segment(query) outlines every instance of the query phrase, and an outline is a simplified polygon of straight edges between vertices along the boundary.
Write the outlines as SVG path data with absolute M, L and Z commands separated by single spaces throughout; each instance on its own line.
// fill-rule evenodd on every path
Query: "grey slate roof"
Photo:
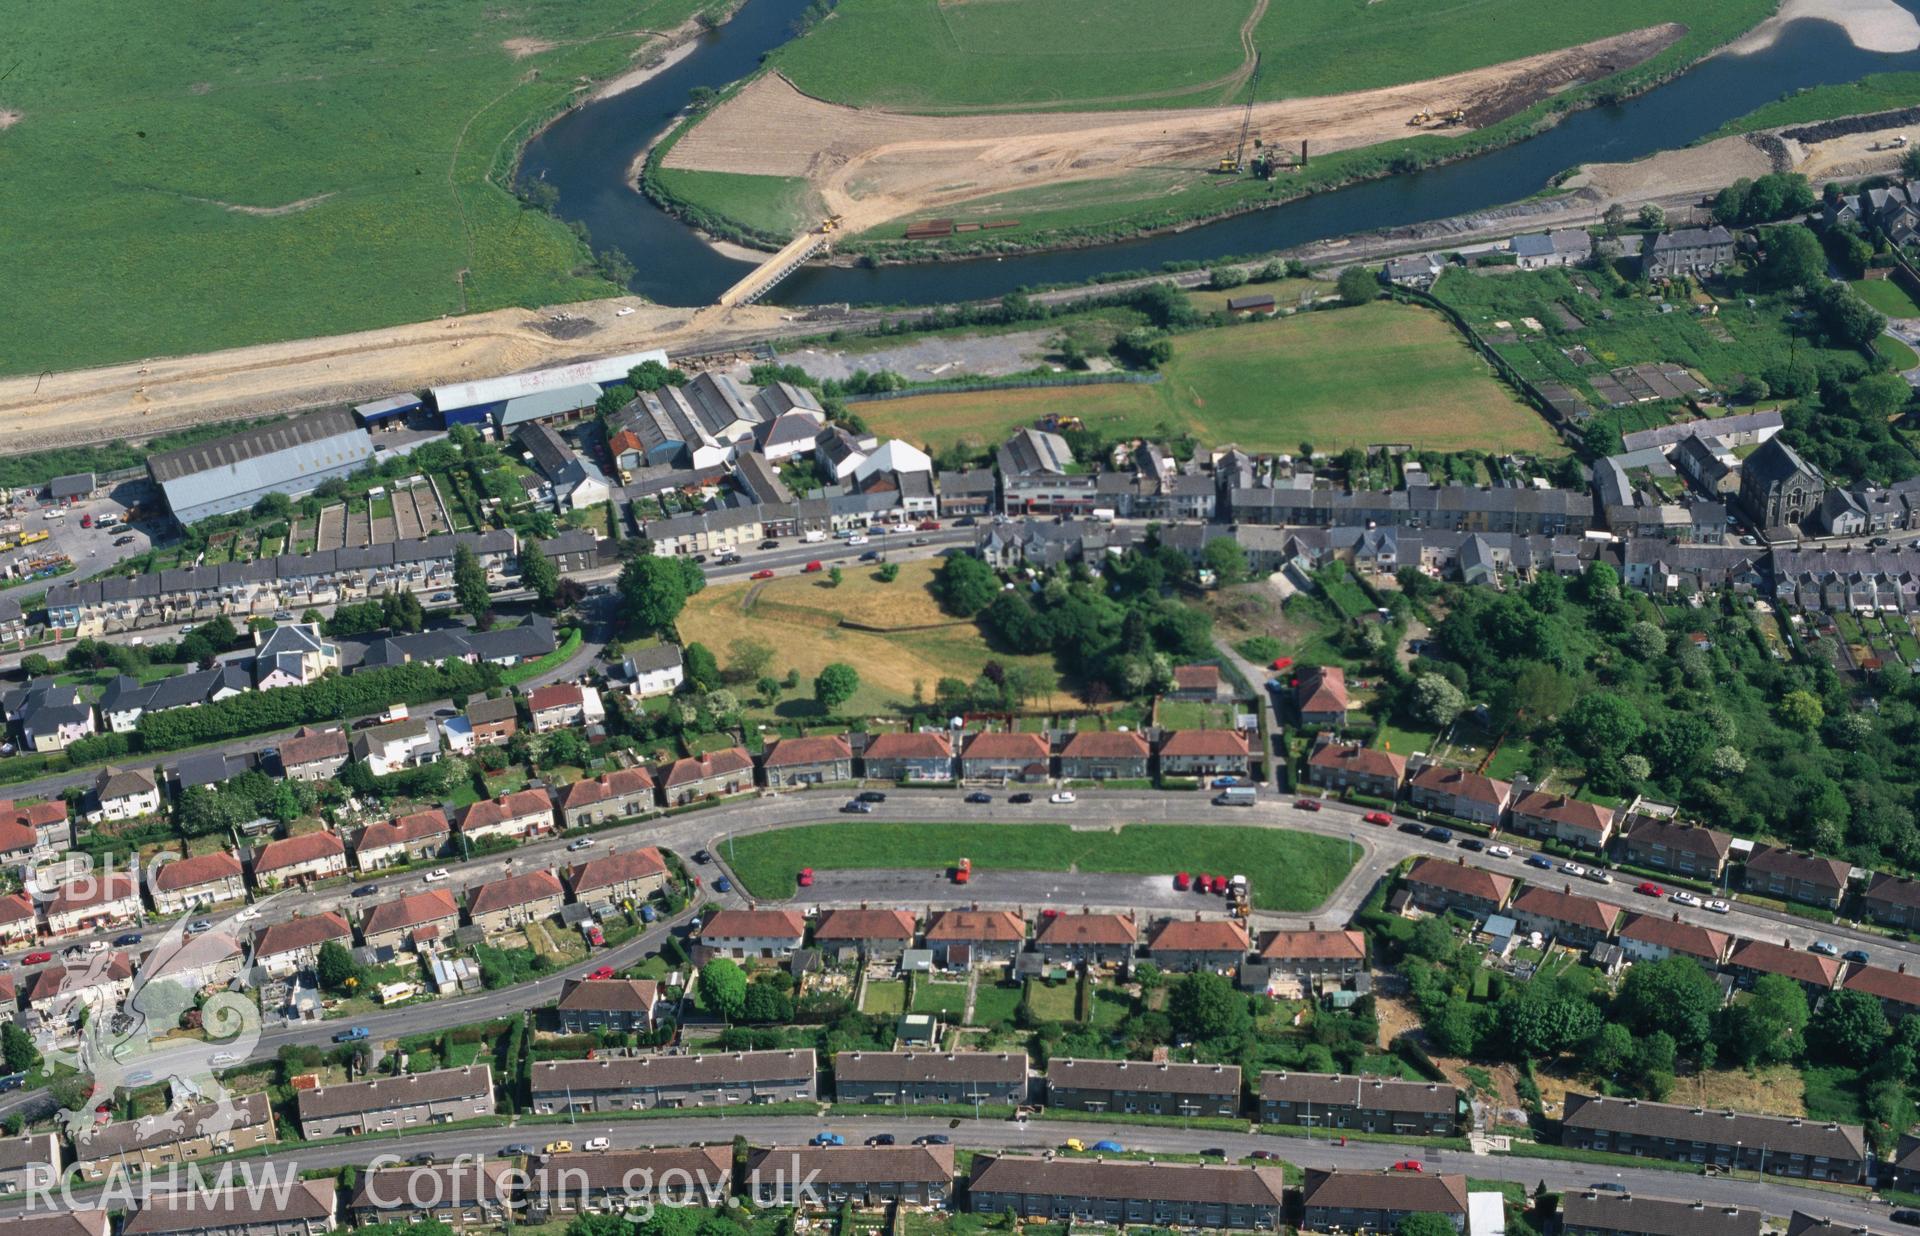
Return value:
M 488 1064 L 481 1063 L 460 1067 L 320 1087 L 295 1093 L 300 1119 L 349 1115 L 433 1102 L 446 1102 L 479 1098 L 491 1092 L 491 1070 Z
M 1862 1126 L 1682 1106 L 1647 1101 L 1612 1099 L 1571 1093 L 1566 1097 L 1564 1125 L 1568 1128 L 1730 1145 L 1737 1141 L 1752 1145 L 1767 1144 L 1775 1153 L 1800 1154 L 1858 1161 L 1866 1156 Z
M 1561 1212 L 1564 1225 L 1568 1231 L 1589 1230 L 1640 1234 L 1644 1236 L 1758 1236 L 1762 1222 L 1762 1212 L 1753 1209 L 1594 1190 L 1568 1191 L 1563 1194 Z

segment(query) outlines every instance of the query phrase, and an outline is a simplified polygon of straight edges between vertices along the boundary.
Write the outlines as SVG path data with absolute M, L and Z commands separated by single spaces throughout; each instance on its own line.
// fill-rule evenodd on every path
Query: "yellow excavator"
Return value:
M 838 229 L 843 221 L 843 217 L 839 215 L 832 215 L 821 222 L 819 230 L 822 234 L 830 233 Z
M 1409 126 L 1414 127 L 1424 126 L 1432 122 L 1435 118 L 1432 112 L 1423 110 L 1414 114 L 1408 121 Z

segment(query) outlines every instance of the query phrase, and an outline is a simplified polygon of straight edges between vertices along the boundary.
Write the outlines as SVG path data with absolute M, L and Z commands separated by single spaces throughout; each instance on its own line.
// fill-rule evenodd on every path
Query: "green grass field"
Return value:
M 1716 137 L 1783 126 L 1903 108 L 1920 102 L 1920 72 L 1892 72 L 1868 75 L 1854 82 L 1810 87 L 1787 94 L 1728 123 L 1712 136 Z
M 19 307 L 0 336 L 0 372 L 30 372 L 425 320 L 447 313 L 608 295 L 609 285 L 581 269 L 585 250 L 559 222 L 526 209 L 496 185 L 532 122 L 563 105 L 578 78 L 609 75 L 627 66 L 644 29 L 669 29 L 692 15 L 701 0 L 532 0 L 508 7 L 439 0 L 387 5 L 327 0 L 266 10 L 242 0 L 212 0 L 186 8 L 73 0 L 11 12 L 0 96 L 0 162 L 1 284 Z
M 823 211 L 818 198 L 804 179 L 732 173 L 663 168 L 654 172 L 662 187 L 677 197 L 697 201 L 724 203 L 724 214 L 733 221 L 752 230 L 785 239 L 822 218 Z
M 1050 411 L 1079 417 L 1113 436 L 1189 430 L 1205 442 L 1234 442 L 1253 450 L 1296 450 L 1303 439 L 1324 450 L 1402 441 L 1427 450 L 1492 449 L 1557 453 L 1561 445 L 1544 421 L 1490 374 L 1487 366 L 1440 315 L 1415 307 L 1384 302 L 1180 335 L 1161 384 L 967 392 L 859 404 L 860 413 L 874 431 L 940 448 L 962 438 L 990 442 Z
M 1889 317 L 1908 318 L 1920 317 L 1920 305 L 1898 284 L 1889 279 L 1865 279 L 1853 281 L 1850 285 L 1857 294 L 1870 305 Z
M 962 856 L 971 858 L 974 868 L 1148 874 L 1186 870 L 1234 871 L 1249 875 L 1256 908 L 1298 913 L 1319 907 L 1346 876 L 1353 863 L 1352 847 L 1344 840 L 1276 829 L 1207 825 L 1129 825 L 1116 832 L 1084 832 L 1053 824 L 900 824 L 859 821 L 827 823 L 738 837 L 728 843 L 729 864 L 739 880 L 755 897 L 786 898 L 797 892 L 796 873 L 803 867 L 848 870 L 899 868 L 945 869 Z
M 1255 0 L 1186 0 L 1175 23 L 1155 0 L 1026 0 L 1018 4 L 963 0 L 843 0 L 832 19 L 777 54 L 774 63 L 805 91 L 840 102 L 927 111 L 996 108 L 1202 106 L 1234 102 L 1246 96 L 1248 57 L 1240 37 L 1243 25 L 1258 12 Z M 1621 0 L 1598 6 L 1571 0 L 1390 0 L 1326 0 L 1310 6 L 1268 4 L 1251 33 L 1262 63 L 1257 96 L 1267 99 L 1322 95 L 1401 83 L 1477 68 L 1677 19 L 1673 7 L 1658 0 Z M 1770 0 L 1699 0 L 1681 14 L 1690 31 L 1675 51 L 1691 60 L 1770 14 Z
M 1920 354 L 1916 354 L 1915 350 L 1902 341 L 1891 336 L 1884 334 L 1875 338 L 1873 345 L 1875 352 L 1890 363 L 1896 371 L 1903 372 L 1920 364 Z

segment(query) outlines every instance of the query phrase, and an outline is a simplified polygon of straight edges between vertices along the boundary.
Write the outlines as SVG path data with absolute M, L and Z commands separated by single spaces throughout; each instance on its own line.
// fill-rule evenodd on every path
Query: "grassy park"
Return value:
M 1091 428 L 1113 436 L 1187 430 L 1206 443 L 1236 442 L 1250 450 L 1295 450 L 1304 439 L 1327 451 L 1379 443 L 1408 443 L 1422 449 L 1556 452 L 1558 442 L 1543 420 L 1495 378 L 1442 316 L 1420 308 L 1384 302 L 1180 335 L 1160 384 L 956 393 L 861 404 L 861 414 L 875 432 L 941 447 L 964 437 L 991 441 L 1049 411 L 1082 417 Z
M 677 27 L 699 7 L 699 0 L 533 0 L 519 5 L 314 3 L 276 10 L 269 21 L 243 0 L 217 0 L 181 9 L 78 0 L 20 8 L 9 17 L 11 56 L 0 89 L 0 230 L 8 237 L 3 279 L 15 303 L 35 310 L 14 315 L 0 342 L 0 372 L 28 372 L 338 332 L 518 304 L 535 305 L 611 293 L 611 286 L 585 270 L 585 248 L 556 220 L 524 208 L 501 187 L 515 151 L 535 122 L 565 104 L 580 79 L 619 73 L 652 30 Z
M 731 838 L 723 851 L 737 879 L 756 898 L 786 898 L 796 894 L 799 869 L 838 870 L 913 868 L 944 869 L 962 856 L 971 858 L 975 872 L 993 869 L 1151 874 L 1183 870 L 1246 873 L 1257 909 L 1303 913 L 1319 907 L 1346 877 L 1354 861 L 1354 846 L 1341 839 L 1275 829 L 1205 825 L 1129 825 L 1114 831 L 1085 831 L 1054 824 L 903 824 L 856 821 L 812 825 Z
M 1920 305 L 1898 284 L 1889 279 L 1863 279 L 1854 281 L 1850 285 L 1858 296 L 1875 309 L 1891 318 L 1920 318 Z

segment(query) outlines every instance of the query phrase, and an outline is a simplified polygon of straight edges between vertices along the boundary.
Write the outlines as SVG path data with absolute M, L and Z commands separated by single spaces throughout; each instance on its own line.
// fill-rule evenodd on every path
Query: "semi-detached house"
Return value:
M 1618 933 L 1618 944 L 1629 961 L 1658 961 L 1674 955 L 1690 957 L 1715 972 L 1725 962 L 1732 938 L 1725 933 L 1683 921 L 1677 913 L 1669 918 L 1648 914 L 1634 915 Z
M 1409 798 L 1415 806 L 1436 811 L 1465 820 L 1497 826 L 1505 815 L 1512 798 L 1512 785 L 1468 770 L 1432 763 L 1419 764 L 1416 760 L 1408 785 Z
M 1620 859 L 1626 863 L 1711 880 L 1719 877 L 1730 855 L 1733 840 L 1730 834 L 1699 826 L 1683 824 L 1654 816 L 1636 815 L 1629 820 L 1618 848 Z
M 1150 749 L 1145 739 L 1134 731 L 1080 731 L 1067 742 L 1060 755 L 1060 775 L 1067 780 L 1143 780 L 1149 775 Z
M 559 808 L 563 826 L 568 829 L 588 827 L 609 821 L 645 815 L 657 810 L 654 779 L 646 768 L 636 767 L 602 774 L 594 778 L 575 781 L 562 792 Z
M 465 1066 L 305 1089 L 296 1088 L 296 1105 L 303 1138 L 310 1140 L 362 1133 L 424 1127 L 492 1116 L 495 1099 L 490 1065 L 478 1063 Z
M 12 893 L 0 897 L 0 945 L 10 946 L 34 941 L 39 936 L 39 916 L 34 901 L 26 893 Z
M 346 919 L 338 911 L 326 911 L 316 915 L 295 917 L 260 928 L 254 939 L 254 963 L 263 967 L 273 976 L 286 976 L 315 965 L 322 945 L 330 941 L 351 947 L 353 933 Z
M 361 832 L 355 842 L 355 863 L 361 872 L 375 871 L 401 863 L 437 857 L 445 851 L 450 840 L 451 828 L 445 812 L 436 807 L 368 825 Z
M 504 931 L 538 921 L 559 913 L 566 897 L 559 879 L 550 871 L 540 870 L 502 878 L 480 885 L 470 893 L 467 909 L 469 922 L 489 933 Z
M 1050 769 L 1051 749 L 1043 735 L 1032 733 L 978 732 L 966 738 L 961 758 L 961 772 L 964 779 L 1003 782 L 1045 779 Z
M 1920 882 L 1905 876 L 1874 873 L 1861 897 L 1861 908 L 1864 916 L 1883 925 L 1904 928 L 1920 926 Z
M 1302 1194 L 1303 1229 L 1330 1232 L 1384 1233 L 1395 1231 L 1406 1218 L 1416 1214 L 1438 1215 L 1460 1232 L 1466 1229 L 1468 1189 L 1463 1175 L 1379 1172 L 1308 1170 Z
M 668 806 L 682 806 L 707 797 L 716 797 L 751 792 L 755 788 L 753 759 L 744 748 L 736 746 L 676 760 L 667 767 L 661 779 Z
M 302 727 L 294 736 L 281 744 L 278 757 L 281 769 L 288 779 L 309 782 L 329 780 L 337 776 L 346 765 L 351 741 L 344 730 Z
M 1534 933 L 1585 949 L 1610 937 L 1623 911 L 1617 906 L 1572 893 L 1570 888 L 1557 890 L 1539 886 L 1527 887 L 1512 903 L 1510 913 L 1523 932 Z
M 1407 762 L 1405 757 L 1378 749 L 1334 742 L 1330 734 L 1324 732 L 1317 737 L 1307 764 L 1307 779 L 1313 785 L 1335 792 L 1351 791 L 1381 799 L 1393 800 L 1398 798 L 1405 779 Z
M 624 1033 L 645 1033 L 653 1028 L 653 1011 L 658 999 L 659 984 L 652 980 L 628 979 L 566 980 L 556 1010 L 562 1031 L 570 1034 L 614 1031 Z
M 1810 1008 L 1838 981 L 1844 964 L 1839 960 L 1763 941 L 1744 941 L 1736 944 L 1726 966 L 1740 987 L 1750 988 L 1758 977 L 1765 974 L 1776 974 L 1800 983 L 1808 997 Z
M 446 939 L 459 927 L 460 911 L 452 893 L 445 889 L 433 889 L 401 897 L 372 907 L 360 925 L 363 942 L 369 948 L 393 948 L 412 947 L 418 950 L 431 943 Z
M 1121 1060 L 1056 1058 L 1049 1062 L 1046 1074 L 1047 1101 L 1051 1107 L 1077 1111 L 1130 1114 L 1231 1117 L 1239 1114 L 1241 1103 L 1241 1071 L 1239 1066 Z
M 1564 843 L 1598 851 L 1604 849 L 1612 836 L 1616 814 L 1615 809 L 1557 794 L 1531 791 L 1523 795 L 1512 804 L 1509 828 L 1527 835 L 1555 839 Z
M 1197 917 L 1190 919 L 1164 919 L 1150 930 L 1147 941 L 1148 954 L 1157 966 L 1167 971 L 1206 971 L 1232 973 L 1249 953 L 1250 941 L 1245 927 L 1238 921 L 1222 919 L 1204 919 Z
M 583 904 L 641 902 L 666 886 L 668 870 L 662 851 L 650 846 L 608 855 L 576 866 L 568 872 L 567 883 L 576 901 Z
M 1043 918 L 1035 935 L 1033 950 L 1048 964 L 1084 964 L 1125 965 L 1130 961 L 1139 939 L 1136 920 L 1128 914 L 1062 913 Z
M 815 1053 L 809 1048 L 783 1051 L 684 1054 L 536 1062 L 531 1065 L 529 1089 L 533 1109 L 538 1115 L 572 1111 L 581 1113 L 763 1104 L 812 1101 L 817 1097 Z
M 246 894 L 243 865 L 232 853 L 223 850 L 148 866 L 147 871 L 148 889 L 156 911 L 164 915 L 178 914 L 197 907 L 215 905 L 244 899 Z
M 1479 918 L 1498 912 L 1506 903 L 1515 883 L 1513 878 L 1456 860 L 1451 862 L 1437 858 L 1421 858 L 1405 876 L 1406 886 L 1415 904 L 1427 910 L 1454 910 Z
M 554 820 L 552 800 L 544 788 L 529 788 L 491 799 L 478 801 L 469 806 L 460 821 L 460 832 L 470 841 L 491 837 L 525 838 L 553 831 Z
M 910 911 L 860 908 L 828 910 L 821 916 L 814 930 L 814 944 L 824 954 L 836 957 L 898 958 L 913 943 L 916 933 L 916 918 Z
M 0 1139 L 0 1196 L 22 1193 L 31 1187 L 52 1185 L 59 1176 L 61 1164 L 60 1138 L 54 1133 L 39 1133 Z M 95 1236 L 105 1236 L 104 1222 Z
M 954 969 L 968 969 L 983 961 L 1009 962 L 1021 950 L 1026 938 L 1026 921 L 1016 910 L 998 910 L 957 909 L 937 912 L 930 917 L 924 933 L 925 944 L 943 964 Z
M 1848 886 L 1851 868 L 1847 862 L 1794 851 L 1783 847 L 1758 847 L 1747 860 L 1742 871 L 1742 887 L 1750 892 L 1812 904 L 1831 909 L 1837 908 Z
M 254 853 L 252 868 L 256 887 L 264 889 L 314 882 L 345 874 L 347 870 L 345 845 L 339 835 L 330 831 L 320 831 L 268 842 Z
M 884 733 L 873 736 L 863 752 L 863 768 L 868 779 L 902 782 L 945 782 L 954 778 L 954 760 L 951 740 L 945 732 L 920 731 L 912 733 Z
M 45 918 L 48 934 L 57 937 L 103 930 L 138 922 L 143 912 L 137 880 L 132 873 L 110 873 L 103 876 L 85 875 L 59 886 L 45 908 Z
M 799 912 L 790 910 L 741 910 L 723 909 L 710 916 L 701 926 L 697 943 L 705 957 L 722 956 L 737 959 L 783 959 L 805 943 L 806 921 Z
M 1272 971 L 1292 975 L 1305 986 L 1329 980 L 1337 982 L 1364 971 L 1367 963 L 1366 934 L 1357 930 L 1319 930 L 1310 924 L 1308 930 L 1280 930 L 1267 933 L 1260 944 L 1258 956 Z
M 1162 776 L 1182 776 L 1205 777 L 1220 775 L 1246 775 L 1251 767 L 1246 737 L 1237 730 L 1176 730 L 1162 738 L 1158 751 L 1159 769 Z
M 851 748 L 843 735 L 820 735 L 777 740 L 767 747 L 762 763 L 765 784 L 770 788 L 788 788 L 813 784 L 849 781 L 853 779 L 853 756 Z
M 1843 990 L 1864 992 L 1878 1000 L 1891 1023 L 1920 1010 L 1920 977 L 1907 972 L 1904 965 L 1894 970 L 1868 965 L 1853 966 L 1841 984 Z

